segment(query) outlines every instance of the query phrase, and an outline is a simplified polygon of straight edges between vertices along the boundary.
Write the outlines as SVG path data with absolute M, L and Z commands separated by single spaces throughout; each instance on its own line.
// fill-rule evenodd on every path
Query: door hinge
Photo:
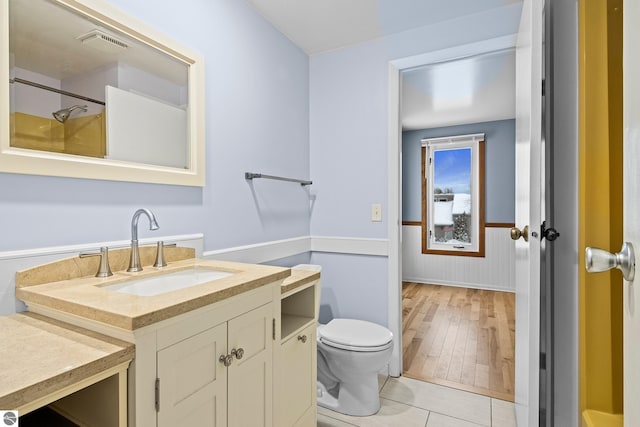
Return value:
M 546 81 L 544 78 L 542 81 L 542 94 L 540 94 L 544 97 L 546 94 Z
M 272 320 L 272 338 L 275 342 L 276 338 L 276 320 L 274 317 Z
M 159 378 L 156 378 L 155 383 L 155 408 L 156 412 L 159 412 L 160 406 L 160 382 Z
M 540 356 L 539 365 L 540 370 L 546 370 L 546 353 L 540 353 L 539 358 Z

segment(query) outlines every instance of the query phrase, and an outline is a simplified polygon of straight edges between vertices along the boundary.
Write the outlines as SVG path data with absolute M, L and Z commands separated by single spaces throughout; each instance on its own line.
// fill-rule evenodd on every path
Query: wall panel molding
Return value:
M 111 241 L 52 247 L 37 248 L 15 251 L 8 251 L 0 252 L 0 260 L 3 260 L 63 254 L 72 254 L 87 251 L 97 250 L 101 247 L 116 248 L 122 248 L 130 246 L 131 240 L 119 240 L 117 241 Z M 139 238 L 139 246 L 155 244 L 161 240 L 167 243 L 176 243 L 180 242 L 180 245 L 185 245 L 191 241 L 195 242 L 199 241 L 199 246 L 187 246 L 196 248 L 197 257 L 202 250 L 202 240 L 204 237 L 202 233 L 196 234 Z
M 341 237 L 315 236 L 311 236 L 311 250 L 314 252 L 320 252 L 343 253 L 362 255 L 383 256 L 388 256 L 389 252 L 389 243 L 388 239 L 361 238 Z
M 215 259 L 227 261 L 254 263 L 261 263 L 296 255 L 310 251 L 311 245 L 311 237 L 307 236 L 259 243 L 204 252 L 202 256 L 209 259 Z
M 202 256 L 206 258 L 240 262 L 261 263 L 309 252 L 343 253 L 348 254 L 376 256 L 388 256 L 388 239 L 383 239 L 321 236 L 303 236 L 295 238 L 264 242 L 255 244 L 204 252 Z

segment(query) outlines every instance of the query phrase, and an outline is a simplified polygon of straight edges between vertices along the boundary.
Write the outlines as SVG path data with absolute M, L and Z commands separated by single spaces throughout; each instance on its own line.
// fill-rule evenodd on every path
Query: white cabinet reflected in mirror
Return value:
M 204 185 L 204 101 L 203 62 L 201 57 L 100 0 L 10 0 L 1 2 L 0 95 L 0 172 L 20 173 L 184 185 Z

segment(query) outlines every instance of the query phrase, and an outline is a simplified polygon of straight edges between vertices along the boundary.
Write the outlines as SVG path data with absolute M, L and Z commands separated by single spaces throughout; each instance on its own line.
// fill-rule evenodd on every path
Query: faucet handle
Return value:
M 96 256 L 100 256 L 101 258 L 98 271 L 94 277 L 108 277 L 113 275 L 113 274 L 110 268 L 108 256 L 108 247 L 101 247 L 99 253 L 82 253 L 78 256 L 81 258 Z
M 164 256 L 164 252 L 163 248 L 166 246 L 167 247 L 177 247 L 176 243 L 166 244 L 162 241 L 158 241 L 157 244 L 157 252 L 155 262 L 153 266 L 158 268 L 167 266 L 167 264 Z

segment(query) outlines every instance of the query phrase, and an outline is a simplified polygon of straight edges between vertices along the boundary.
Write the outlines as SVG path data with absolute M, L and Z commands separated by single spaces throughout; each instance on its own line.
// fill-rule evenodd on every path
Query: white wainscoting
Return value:
M 422 239 L 420 226 L 406 226 L 402 226 L 402 254 L 403 280 L 408 281 L 504 291 L 515 291 L 515 244 L 510 238 L 508 228 L 485 228 L 485 258 L 439 255 L 430 255 L 422 254 L 421 245 Z

